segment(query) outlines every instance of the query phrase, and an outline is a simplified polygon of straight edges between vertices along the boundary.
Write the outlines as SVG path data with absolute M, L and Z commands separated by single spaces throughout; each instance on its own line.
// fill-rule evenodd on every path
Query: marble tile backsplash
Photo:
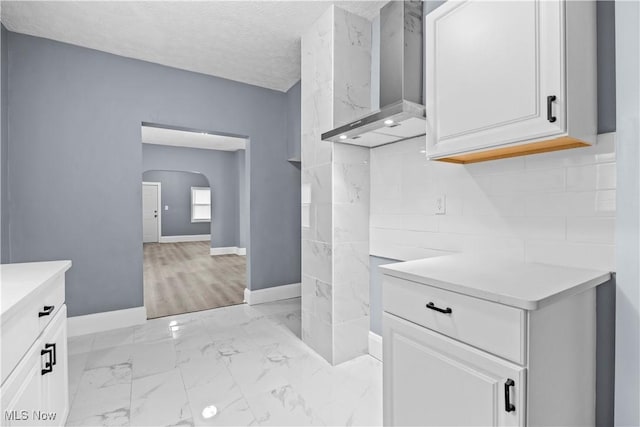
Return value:
M 576 149 L 466 165 L 451 164 L 427 160 L 424 153 L 424 137 L 371 149 L 371 185 L 370 254 L 395 259 L 413 259 L 431 255 L 433 251 L 480 252 L 530 261 L 614 271 L 614 246 L 616 171 L 614 134 L 602 134 L 594 147 Z M 446 195 L 446 215 L 435 215 L 435 197 Z

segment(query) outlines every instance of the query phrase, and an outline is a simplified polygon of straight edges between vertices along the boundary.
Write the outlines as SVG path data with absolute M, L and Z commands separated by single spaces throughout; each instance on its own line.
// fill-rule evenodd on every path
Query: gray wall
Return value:
M 8 168 L 11 262 L 71 259 L 74 265 L 67 275 L 67 302 L 70 316 L 142 306 L 142 262 L 141 185 L 142 163 L 141 122 L 161 123 L 180 127 L 211 130 L 249 137 L 247 183 L 250 190 L 249 270 L 248 287 L 255 290 L 299 281 L 299 197 L 299 171 L 286 161 L 286 94 L 253 86 L 131 59 L 44 39 L 8 32 L 9 84 L 8 119 L 11 129 L 8 152 L 11 161 Z
M 301 82 L 299 81 L 289 89 L 286 94 L 287 102 L 287 148 L 288 150 L 287 154 L 288 158 L 301 159 Z
M 209 182 L 205 176 L 199 173 L 178 171 L 152 170 L 143 172 L 143 182 L 161 182 L 161 228 L 162 236 L 205 235 L 211 233 L 211 222 L 191 222 L 191 187 L 209 187 Z
M 7 32 L 4 26 L 0 24 L 0 263 L 8 263 L 10 258 L 9 237 L 8 192 L 8 129 L 7 112 L 8 88 L 7 84 L 8 80 L 7 41 Z
M 199 149 L 146 144 L 142 144 L 142 167 L 143 171 L 156 170 L 166 170 L 189 171 L 201 173 L 208 179 L 212 193 L 212 216 L 213 220 L 210 224 L 210 230 L 199 234 L 212 234 L 211 247 L 225 247 L 238 246 L 238 230 L 240 223 L 238 216 L 238 197 L 237 164 L 235 152 Z
M 617 1 L 615 13 L 616 25 L 616 51 L 617 147 L 617 190 L 616 235 L 617 290 L 616 299 L 616 331 L 615 426 L 640 425 L 640 265 L 640 78 L 640 3 L 633 1 Z

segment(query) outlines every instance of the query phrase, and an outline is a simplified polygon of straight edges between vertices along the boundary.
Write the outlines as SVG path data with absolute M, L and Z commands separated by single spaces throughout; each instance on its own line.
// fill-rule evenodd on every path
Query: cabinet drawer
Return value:
M 418 324 L 440 333 L 520 364 L 525 364 L 526 322 L 526 315 L 523 310 L 417 283 L 385 275 L 383 285 L 383 303 L 384 311 Z
M 50 322 L 63 305 L 65 298 L 65 283 L 64 272 L 52 279 L 34 294 L 29 296 L 22 309 L 4 322 L 1 327 L 2 340 L 3 344 L 1 350 L 1 374 L 3 383 L 8 376 L 14 369 L 20 359 Z
M 33 411 L 41 410 L 42 406 L 41 354 L 40 356 L 41 347 L 40 342 L 38 339 L 30 348 L 11 374 L 0 388 L 0 400 L 2 411 L 2 426 L 31 426 L 36 425 L 33 419 Z

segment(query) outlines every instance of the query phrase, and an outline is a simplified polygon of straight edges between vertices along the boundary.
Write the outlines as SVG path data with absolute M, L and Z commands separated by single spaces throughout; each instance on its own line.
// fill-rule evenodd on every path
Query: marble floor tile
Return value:
M 241 305 L 148 321 L 145 325 L 70 339 L 69 344 L 73 351 L 69 358 L 71 406 L 67 425 L 79 426 L 106 425 L 148 426 L 163 425 L 201 426 L 296 425 L 382 425 L 382 370 L 380 362 L 367 355 L 333 367 L 300 340 L 300 298 L 255 306 Z M 211 416 L 211 405 L 216 407 L 215 416 Z
M 193 425 L 191 413 L 183 382 L 179 369 L 173 370 L 133 380 L 131 388 L 131 409 L 130 424 L 137 426 L 180 425 Z
M 83 390 L 83 392 L 77 394 L 70 409 L 67 421 L 68 425 L 83 425 L 87 426 L 100 425 L 129 425 L 129 414 L 131 402 L 131 384 L 119 384 L 114 386 Z
M 125 345 L 101 349 L 89 353 L 86 364 L 85 369 L 91 369 L 101 367 L 111 366 L 122 363 L 132 363 L 132 356 L 134 345 L 130 344 L 129 345 Z
M 90 334 L 73 337 L 68 338 L 68 353 L 70 356 L 72 355 L 90 352 L 92 349 L 93 343 L 95 338 L 95 334 Z
M 300 392 L 290 384 L 286 384 L 262 393 L 248 395 L 247 398 L 250 407 L 260 425 L 271 426 L 300 426 L 323 425 L 322 421 L 317 417 L 314 409 Z
M 79 354 L 68 355 L 68 368 L 69 390 L 69 401 L 70 405 L 72 404 L 85 369 L 86 364 L 89 354 L 87 353 L 77 353 Z
M 201 384 L 187 389 L 187 392 L 195 425 L 252 425 L 256 424 L 254 416 L 249 407 L 240 388 L 226 369 L 224 371 L 220 371 L 216 377 L 211 381 L 205 384 Z M 217 412 L 215 417 L 206 417 L 206 410 L 213 405 Z
M 205 356 L 199 357 L 195 357 L 186 362 L 179 365 L 185 387 L 188 390 L 195 387 L 213 383 L 220 383 L 225 378 L 230 379 L 231 377 L 225 362 L 223 360 L 212 355 Z
M 176 354 L 175 345 L 172 340 L 167 340 L 163 341 L 139 343 L 135 344 L 132 350 L 132 374 L 134 379 L 156 374 L 172 370 L 176 367 Z
M 134 327 L 129 327 L 127 328 L 123 328 L 97 333 L 94 338 L 92 350 L 114 347 L 133 343 L 134 335 Z
M 132 379 L 132 374 L 131 363 L 127 362 L 110 366 L 91 369 L 84 371 L 78 387 L 78 392 L 83 393 L 88 390 L 110 387 L 115 385 L 130 384 Z

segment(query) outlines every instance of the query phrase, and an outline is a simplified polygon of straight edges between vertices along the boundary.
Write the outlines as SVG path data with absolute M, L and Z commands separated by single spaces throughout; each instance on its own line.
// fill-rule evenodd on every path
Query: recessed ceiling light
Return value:
M 340 134 L 339 139 L 343 140 L 347 139 L 347 136 L 345 135 L 341 135 Z
M 217 410 L 216 406 L 212 405 L 205 407 L 202 411 L 202 416 L 204 419 L 208 419 L 212 418 L 217 414 Z
M 171 327 L 177 325 L 177 322 L 178 321 L 174 320 L 170 322 L 169 325 Z
M 388 126 L 391 125 L 395 124 L 394 123 L 394 121 L 392 119 L 388 119 L 384 121 L 384 124 Z

